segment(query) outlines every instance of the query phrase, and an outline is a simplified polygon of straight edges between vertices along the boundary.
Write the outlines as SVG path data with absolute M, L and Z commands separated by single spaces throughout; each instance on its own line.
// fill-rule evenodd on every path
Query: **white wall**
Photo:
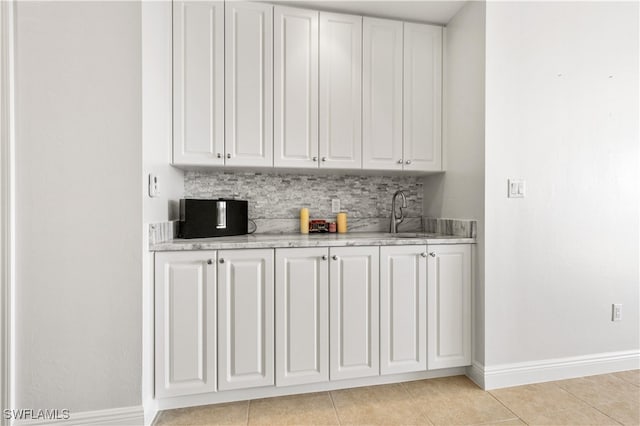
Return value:
M 485 266 L 486 366 L 491 366 L 640 349 L 639 289 L 638 168 L 639 131 L 638 120 L 639 86 L 638 3 L 584 2 L 491 2 L 487 4 L 486 75 L 486 262 Z M 527 194 L 525 199 L 506 199 L 508 177 L 527 179 Z M 623 303 L 623 322 L 611 322 L 611 303 Z
M 478 220 L 478 236 L 476 248 L 477 261 L 476 266 L 474 321 L 475 330 L 474 349 L 474 358 L 482 364 L 484 351 L 483 344 L 484 317 L 483 308 L 484 187 L 484 112 L 485 98 L 484 94 L 485 40 L 485 2 L 468 2 L 448 24 L 445 31 L 444 48 L 444 121 L 443 125 L 444 151 L 446 173 L 427 177 L 424 184 L 424 214 L 431 217 L 470 218 Z
M 141 405 L 141 232 L 142 202 L 140 197 L 141 155 L 141 99 L 140 4 L 135 2 L 19 2 L 16 6 L 16 85 L 16 150 L 16 288 L 16 406 L 22 408 L 67 408 L 74 412 Z

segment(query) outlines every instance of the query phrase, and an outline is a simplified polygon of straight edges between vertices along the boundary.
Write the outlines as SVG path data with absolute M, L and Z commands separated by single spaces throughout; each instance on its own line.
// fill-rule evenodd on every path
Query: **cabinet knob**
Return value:
M 217 155 L 217 158 L 222 158 L 222 154 L 221 153 L 217 153 L 216 157 Z
M 322 255 L 321 259 L 324 261 L 326 261 L 328 259 L 327 255 Z
M 424 253 L 421 253 L 421 256 L 425 258 L 426 258 L 428 254 L 426 252 L 422 252 Z
M 211 265 L 213 263 L 212 259 L 208 259 L 207 262 L 207 264 Z
M 312 159 L 313 162 L 316 162 L 317 161 L 317 157 L 314 156 Z
M 324 162 L 328 159 L 326 157 L 322 157 L 321 160 L 323 162 Z
M 436 257 L 436 253 L 432 252 L 430 252 L 429 255 L 430 256 L 435 258 Z
M 224 258 L 220 258 L 219 261 L 219 263 L 223 264 L 225 262 Z
M 229 153 L 227 153 L 226 156 L 227 159 L 230 159 L 231 158 L 231 154 Z
M 340 258 L 336 255 L 333 255 L 332 258 L 333 260 L 337 260 Z
M 402 158 L 401 160 L 400 158 L 397 162 L 398 164 L 402 164 L 403 162 Z
M 405 164 L 409 165 L 413 162 L 411 160 L 406 160 Z

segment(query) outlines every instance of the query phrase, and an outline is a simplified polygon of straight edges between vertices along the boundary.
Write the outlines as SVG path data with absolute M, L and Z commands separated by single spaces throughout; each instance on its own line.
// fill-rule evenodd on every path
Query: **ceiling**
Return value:
M 453 17 L 467 2 L 458 0 L 428 1 L 423 0 L 405 1 L 382 0 L 376 1 L 351 1 L 329 0 L 320 1 L 314 0 L 280 0 L 272 3 L 344 13 L 348 13 L 366 16 L 378 17 L 443 25 L 448 23 Z

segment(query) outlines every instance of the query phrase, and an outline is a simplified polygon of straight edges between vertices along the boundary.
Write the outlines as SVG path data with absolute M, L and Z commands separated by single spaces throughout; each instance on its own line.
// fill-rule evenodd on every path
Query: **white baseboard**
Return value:
M 482 388 L 487 390 L 551 381 L 594 375 L 603 374 L 640 368 L 640 351 L 623 351 L 537 361 L 489 366 L 484 366 L 477 364 L 467 368 L 467 375 Z
M 78 413 L 70 412 L 70 417 L 67 419 L 54 420 L 44 419 L 16 420 L 12 424 L 18 426 L 35 425 L 41 426 L 48 425 L 63 425 L 67 426 L 74 425 L 112 425 L 143 426 L 144 422 L 144 411 L 142 406 L 134 406 L 132 407 L 126 407 L 93 411 L 77 412 Z

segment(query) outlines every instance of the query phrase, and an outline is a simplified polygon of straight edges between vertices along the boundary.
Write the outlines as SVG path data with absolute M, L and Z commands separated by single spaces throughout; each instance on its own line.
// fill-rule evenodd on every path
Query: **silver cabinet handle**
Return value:
M 410 165 L 411 164 L 411 160 L 406 160 L 405 164 Z
M 399 159 L 397 163 L 399 164 L 402 164 L 403 162 L 403 160 L 401 159 L 400 160 Z
M 434 257 L 436 257 L 436 253 L 432 252 L 428 254 L 430 255 L 429 256 L 436 258 Z
M 213 263 L 212 259 L 208 259 L 207 262 L 207 264 L 211 265 Z
M 221 153 L 217 153 L 216 157 L 217 155 L 217 158 L 222 158 L 222 154 Z
M 219 263 L 224 264 L 222 263 L 226 263 L 225 262 L 224 258 L 220 258 L 219 261 Z
M 226 157 L 228 158 L 226 159 L 231 159 L 231 154 L 229 153 L 227 153 Z
M 313 162 L 316 162 L 317 161 L 317 157 L 314 156 L 312 159 Z
M 333 260 L 337 260 L 340 258 L 336 255 L 333 255 L 332 258 Z
M 321 259 L 324 261 L 326 261 L 328 257 L 326 256 L 328 255 L 322 255 Z
M 428 254 L 425 252 L 424 252 L 420 254 L 422 257 L 426 258 Z
M 321 161 L 324 162 L 328 159 L 326 157 L 322 157 Z

